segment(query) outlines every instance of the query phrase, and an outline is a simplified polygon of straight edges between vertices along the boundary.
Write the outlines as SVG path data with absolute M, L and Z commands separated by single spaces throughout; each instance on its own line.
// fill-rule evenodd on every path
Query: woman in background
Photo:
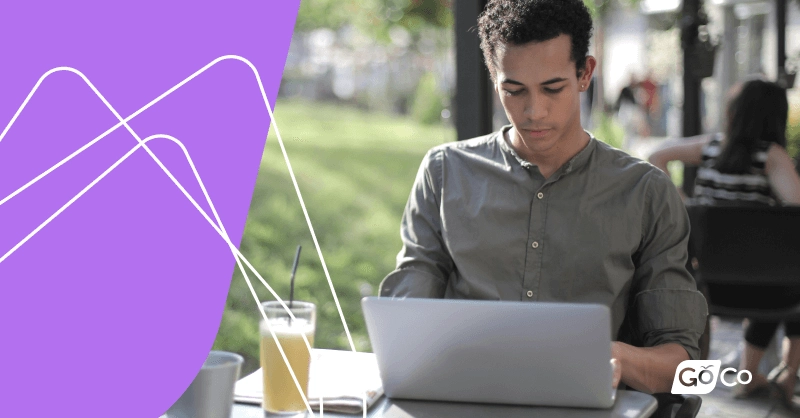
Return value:
M 732 89 L 733 97 L 729 99 L 727 111 L 727 125 L 724 134 L 703 135 L 676 141 L 658 150 L 649 157 L 649 162 L 669 174 L 667 164 L 671 161 L 681 161 L 686 164 L 699 166 L 694 191 L 696 204 L 721 205 L 800 205 L 800 181 L 792 160 L 786 152 L 786 126 L 788 110 L 786 91 L 775 83 L 762 80 L 750 80 Z M 784 347 L 782 364 L 770 376 L 770 380 L 756 371 L 766 348 L 777 328 L 778 322 L 749 320 L 745 330 L 745 347 L 739 368 L 752 371 L 753 381 L 736 389 L 736 397 L 746 397 L 764 391 L 773 380 L 784 403 L 791 407 L 800 359 L 800 322 L 786 322 L 785 327 L 789 345 Z M 800 294 L 791 291 L 778 294 L 768 289 L 756 288 L 748 292 L 752 303 L 760 303 L 769 308 L 795 305 L 800 299 Z

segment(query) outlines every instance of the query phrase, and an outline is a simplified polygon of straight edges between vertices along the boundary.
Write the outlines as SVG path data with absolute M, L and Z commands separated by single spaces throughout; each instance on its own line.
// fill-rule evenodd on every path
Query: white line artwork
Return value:
M 83 146 L 16 190 L 0 200 L 0 206 L 6 203 L 122 126 L 137 140 L 138 144 L 117 161 L 14 246 L 0 258 L 0 264 L 11 255 L 101 180 L 140 148 L 143 148 L 220 236 L 228 245 L 252 295 L 288 368 L 309 412 L 311 409 L 279 343 L 275 334 L 269 326 L 269 322 L 242 263 L 248 267 L 288 313 L 294 319 L 293 315 L 284 302 L 231 241 L 196 168 L 187 150 L 181 141 L 169 135 L 163 134 L 149 136 L 143 140 L 130 126 L 128 122 L 216 64 L 224 60 L 235 60 L 244 63 L 253 71 L 273 126 L 291 178 L 336 305 L 352 351 L 356 350 L 345 319 L 329 273 L 286 151 L 274 116 L 259 75 L 254 65 L 244 57 L 233 55 L 225 55 L 214 60 L 125 118 L 120 115 L 82 72 L 70 67 L 57 67 L 42 75 L 0 135 L 1 143 L 32 97 L 46 78 L 55 72 L 65 71 L 78 75 L 93 91 L 119 121 L 119 122 Z M 147 145 L 148 141 L 160 138 L 167 139 L 177 144 L 182 150 L 214 216 L 216 223 L 206 213 Z M 366 418 L 366 395 L 362 397 L 364 414 Z M 308 339 L 303 335 L 307 349 L 311 349 Z M 323 413 L 322 402 L 320 398 L 320 417 Z

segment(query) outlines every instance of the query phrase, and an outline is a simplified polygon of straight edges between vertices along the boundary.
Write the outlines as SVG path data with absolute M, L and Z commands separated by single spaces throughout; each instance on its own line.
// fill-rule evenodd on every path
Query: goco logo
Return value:
M 680 363 L 677 368 L 673 383 L 672 390 L 672 394 L 708 394 L 715 388 L 718 377 L 722 384 L 729 387 L 734 386 L 737 382 L 740 384 L 746 384 L 750 383 L 752 379 L 752 375 L 749 371 L 745 370 L 738 371 L 733 368 L 725 368 L 720 374 L 721 360 L 687 360 Z M 730 375 L 735 372 L 735 381 Z

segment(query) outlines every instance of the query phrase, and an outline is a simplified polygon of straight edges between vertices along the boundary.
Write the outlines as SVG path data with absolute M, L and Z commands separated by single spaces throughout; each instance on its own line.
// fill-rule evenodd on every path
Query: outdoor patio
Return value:
M 779 401 L 765 397 L 742 400 L 733 398 L 730 388 L 718 382 L 716 389 L 709 394 L 702 395 L 703 403 L 698 417 L 757 418 L 795 417 L 800 415 L 789 411 L 782 407 Z M 738 369 L 738 361 L 737 352 L 743 340 L 742 320 L 712 316 L 711 323 L 711 342 L 709 359 L 719 359 L 723 361 L 723 369 L 727 364 Z M 636 138 L 631 141 L 630 153 L 640 158 L 646 158 L 665 138 Z M 764 363 L 772 360 L 773 364 L 779 361 L 775 354 L 773 359 L 768 359 L 770 352 L 765 355 Z
M 731 393 L 731 389 L 718 382 L 716 389 L 709 394 L 702 395 L 703 403 L 698 417 L 750 418 L 773 418 L 796 417 L 799 415 L 784 408 L 779 401 L 768 397 L 748 399 L 744 400 L 734 399 Z M 742 324 L 740 320 L 712 317 L 711 324 L 711 345 L 709 359 L 723 359 L 723 369 L 726 363 L 723 358 L 733 352 L 743 340 Z M 733 364 L 734 368 L 739 364 Z

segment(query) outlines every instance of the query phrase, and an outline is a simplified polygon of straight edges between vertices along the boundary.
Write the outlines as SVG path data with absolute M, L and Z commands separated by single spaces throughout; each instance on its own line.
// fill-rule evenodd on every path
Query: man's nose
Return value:
M 525 116 L 530 120 L 535 121 L 544 119 L 548 114 L 549 109 L 548 108 L 547 99 L 539 94 L 531 94 L 526 104 L 525 111 Z

